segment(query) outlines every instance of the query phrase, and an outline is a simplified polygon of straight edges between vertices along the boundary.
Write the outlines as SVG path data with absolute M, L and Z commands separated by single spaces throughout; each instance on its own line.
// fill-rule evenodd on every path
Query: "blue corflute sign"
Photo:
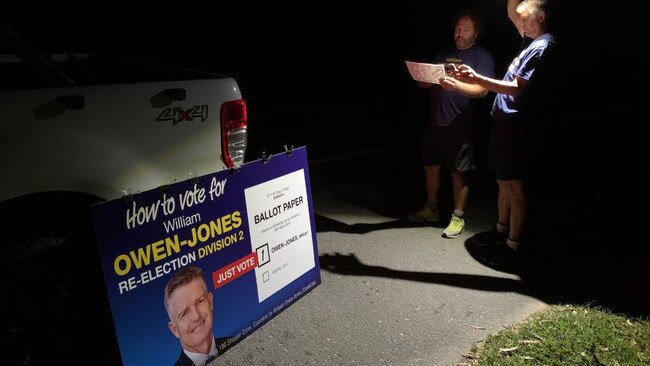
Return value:
M 125 366 L 168 365 L 206 365 L 320 284 L 317 241 L 305 147 L 247 163 L 236 170 L 222 171 L 95 205 L 92 212 L 105 278 L 122 359 Z

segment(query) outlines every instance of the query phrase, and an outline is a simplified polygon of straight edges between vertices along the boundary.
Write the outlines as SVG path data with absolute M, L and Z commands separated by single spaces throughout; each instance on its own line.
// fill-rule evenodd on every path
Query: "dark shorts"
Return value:
M 464 172 L 474 168 L 473 149 L 472 144 L 465 129 L 449 128 L 440 128 L 429 126 L 425 130 L 421 142 L 422 159 L 424 166 L 429 166 L 442 165 L 443 169 L 450 171 L 455 171 Z
M 495 171 L 496 179 L 503 180 L 524 180 L 528 173 L 530 161 L 530 147 L 528 143 L 528 137 L 529 122 L 526 118 L 520 117 L 500 117 L 492 119 L 492 124 L 488 158 L 488 167 Z

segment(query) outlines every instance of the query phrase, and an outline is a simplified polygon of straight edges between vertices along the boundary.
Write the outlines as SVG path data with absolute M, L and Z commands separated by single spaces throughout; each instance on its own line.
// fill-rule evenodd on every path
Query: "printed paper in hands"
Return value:
M 445 69 L 444 64 L 433 64 L 413 62 L 409 61 L 405 61 L 408 69 L 413 79 L 417 81 L 421 81 L 431 83 L 439 84 L 439 79 L 445 77 Z

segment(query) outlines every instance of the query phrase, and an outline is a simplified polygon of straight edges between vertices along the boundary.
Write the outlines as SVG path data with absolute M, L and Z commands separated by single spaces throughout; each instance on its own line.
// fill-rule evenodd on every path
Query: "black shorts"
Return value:
M 422 161 L 425 166 L 430 166 L 441 165 L 445 170 L 464 172 L 474 168 L 473 149 L 471 142 L 465 129 L 440 127 L 435 127 L 428 125 L 423 135 L 421 142 Z
M 529 119 L 519 116 L 502 117 L 493 118 L 489 145 L 488 160 L 488 167 L 495 171 L 496 179 L 503 180 L 524 180 L 528 174 L 530 155 L 530 151 L 528 142 L 529 138 Z

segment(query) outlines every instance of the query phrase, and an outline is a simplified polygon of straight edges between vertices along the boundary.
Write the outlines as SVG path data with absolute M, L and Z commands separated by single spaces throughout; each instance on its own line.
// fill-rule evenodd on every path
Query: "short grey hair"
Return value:
M 523 0 L 517 7 L 516 11 L 520 14 L 525 11 L 528 11 L 531 16 L 536 16 L 541 12 L 544 16 L 544 20 L 542 23 L 544 27 L 548 28 L 549 24 L 549 5 L 547 0 Z

